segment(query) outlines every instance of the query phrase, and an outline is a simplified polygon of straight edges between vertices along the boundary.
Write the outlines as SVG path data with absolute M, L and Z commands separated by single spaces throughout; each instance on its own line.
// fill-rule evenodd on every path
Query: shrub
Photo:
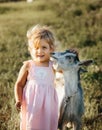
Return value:
M 73 14 L 75 16 L 81 16 L 83 13 L 81 9 L 78 9 L 74 11 Z
M 91 46 L 89 47 L 96 45 L 96 41 L 93 39 L 88 35 L 86 35 L 86 36 L 80 39 L 79 44 L 78 46 L 80 47 L 84 47 Z

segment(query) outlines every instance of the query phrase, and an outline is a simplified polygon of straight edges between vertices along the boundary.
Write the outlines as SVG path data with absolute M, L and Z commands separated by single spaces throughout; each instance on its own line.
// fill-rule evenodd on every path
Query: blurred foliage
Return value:
M 4 3 L 5 2 L 16 2 L 25 1 L 27 0 L 0 0 L 0 2 Z
M 61 0 L 63 1 L 57 0 L 35 0 L 31 3 L 23 2 L 16 2 L 0 3 L 0 75 L 1 73 L 0 80 L 0 130 L 19 130 L 19 115 L 15 108 L 14 103 L 15 105 L 14 96 L 14 85 L 17 78 L 18 73 L 23 61 L 31 58 L 30 57 L 27 47 L 26 31 L 32 26 L 38 24 L 46 25 L 51 26 L 52 30 L 56 34 L 57 46 L 57 50 L 61 50 L 72 48 L 76 49 L 79 53 L 79 57 L 81 60 L 88 59 L 93 59 L 95 63 L 87 68 L 89 72 L 81 75 L 81 80 L 83 87 L 84 91 L 85 113 L 83 117 L 83 130 L 101 130 L 102 128 L 101 122 L 102 118 L 102 0 L 92 0 L 88 1 L 80 0 Z

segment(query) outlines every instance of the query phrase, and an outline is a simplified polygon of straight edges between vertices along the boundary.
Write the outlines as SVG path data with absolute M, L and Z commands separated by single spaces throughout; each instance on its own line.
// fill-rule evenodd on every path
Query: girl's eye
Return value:
M 47 49 L 47 47 L 45 46 L 41 47 L 44 49 Z
M 34 46 L 34 50 L 37 50 L 39 48 L 35 47 Z

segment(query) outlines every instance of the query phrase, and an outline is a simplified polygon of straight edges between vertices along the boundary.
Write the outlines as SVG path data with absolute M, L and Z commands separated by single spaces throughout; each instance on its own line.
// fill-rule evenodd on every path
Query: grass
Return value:
M 75 48 L 78 50 L 80 59 L 90 59 L 90 58 L 94 60 L 94 64 L 88 68 L 88 73 L 81 75 L 84 92 L 85 108 L 85 113 L 83 117 L 83 130 L 98 130 L 102 129 L 101 123 L 102 117 L 101 115 L 102 111 L 102 90 L 101 86 L 102 82 L 102 54 L 101 50 L 102 46 L 102 3 L 100 0 L 92 0 L 88 1 L 81 0 L 77 1 L 73 0 L 66 1 L 68 0 L 59 1 L 61 0 L 43 0 L 45 1 L 40 0 L 36 0 L 32 3 L 20 2 L 0 3 L 0 75 L 1 73 L 0 80 L 0 130 L 19 130 L 19 115 L 14 106 L 15 102 L 14 97 L 14 84 L 17 78 L 18 73 L 23 61 L 30 58 L 29 53 L 27 49 L 27 44 L 26 33 L 29 28 L 30 27 L 37 24 L 47 25 L 52 27 L 52 29 L 56 35 L 58 44 L 58 50 L 64 50 L 70 48 Z

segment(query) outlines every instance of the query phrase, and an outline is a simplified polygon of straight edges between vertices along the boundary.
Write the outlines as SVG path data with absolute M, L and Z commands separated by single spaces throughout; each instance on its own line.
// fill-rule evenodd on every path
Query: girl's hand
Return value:
M 69 49 L 69 51 L 76 54 L 78 58 L 78 51 L 74 49 Z
M 15 103 L 15 105 L 18 111 L 22 110 L 21 109 L 21 101 L 20 103 L 19 101 Z

